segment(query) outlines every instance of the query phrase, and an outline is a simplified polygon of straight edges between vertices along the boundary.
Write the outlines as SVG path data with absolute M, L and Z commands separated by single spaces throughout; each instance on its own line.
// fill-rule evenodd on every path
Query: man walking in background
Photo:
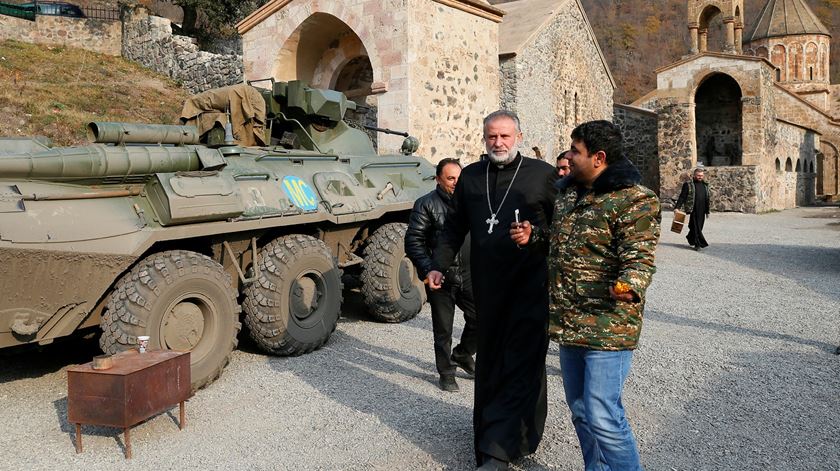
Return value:
M 442 288 L 434 290 L 426 288 L 431 310 L 436 367 L 439 374 L 439 385 L 442 390 L 453 392 L 460 390 L 455 378 L 456 367 L 460 366 L 471 378 L 475 373 L 475 363 L 472 357 L 476 351 L 476 322 L 471 280 L 469 270 L 469 238 L 467 240 L 446 273 L 446 282 Z M 436 169 L 437 188 L 416 201 L 410 217 L 405 242 L 406 253 L 417 269 L 420 277 L 425 279 L 433 267 L 432 253 L 444 228 L 445 218 L 453 209 L 452 195 L 462 170 L 458 159 L 445 158 L 438 163 Z M 455 305 L 464 312 L 465 324 L 459 345 L 451 349 Z
M 709 216 L 710 208 L 711 194 L 709 190 L 708 185 L 704 178 L 705 173 L 703 167 L 699 166 L 693 171 L 693 180 L 683 183 L 679 197 L 675 205 L 674 210 L 681 209 L 689 215 L 689 231 L 687 235 L 688 243 L 697 251 L 709 246 L 702 232 L 705 220 Z

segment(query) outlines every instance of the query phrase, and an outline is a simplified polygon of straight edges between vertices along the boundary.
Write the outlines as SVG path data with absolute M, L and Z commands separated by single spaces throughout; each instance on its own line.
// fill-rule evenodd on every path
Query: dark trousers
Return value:
M 456 365 L 451 358 L 453 356 L 462 358 L 474 355 L 477 349 L 477 333 L 475 307 L 471 287 L 466 289 L 460 284 L 451 282 L 448 276 L 447 281 L 439 290 L 426 289 L 431 310 L 436 366 L 439 374 L 455 374 Z M 461 337 L 459 345 L 451 350 L 454 316 L 454 309 L 456 305 L 464 312 L 465 324 Z

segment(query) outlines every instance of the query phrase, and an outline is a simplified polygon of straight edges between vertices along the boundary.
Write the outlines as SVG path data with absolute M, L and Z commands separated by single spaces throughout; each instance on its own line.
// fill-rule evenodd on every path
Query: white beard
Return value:
M 502 154 L 495 154 L 491 149 L 487 149 L 487 153 L 488 157 L 493 164 L 498 165 L 504 165 L 509 163 L 517 156 L 519 149 L 520 143 L 516 142 L 506 153 Z

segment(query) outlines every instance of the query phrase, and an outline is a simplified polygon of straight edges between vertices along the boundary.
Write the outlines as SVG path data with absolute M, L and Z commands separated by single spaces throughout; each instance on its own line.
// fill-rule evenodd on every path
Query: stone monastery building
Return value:
M 419 154 L 434 162 L 446 157 L 475 160 L 484 150 L 481 138 L 483 116 L 501 107 L 519 112 L 525 133 L 524 154 L 551 157 L 569 146 L 569 134 L 576 124 L 593 119 L 612 119 L 613 80 L 579 0 L 272 0 L 239 23 L 246 79 L 304 80 L 313 86 L 335 88 L 369 109 L 363 119 L 382 128 L 407 131 L 421 139 Z M 402 141 L 401 136 L 377 135 L 379 152 L 396 152 Z M 572 72 L 584 68 L 593 72 L 587 81 L 572 80 Z
M 482 153 L 481 118 L 499 107 L 519 113 L 525 137 L 523 153 L 550 159 L 569 146 L 569 134 L 575 125 L 593 119 L 613 119 L 625 132 L 629 155 L 642 171 L 645 184 L 658 191 L 664 203 L 677 196 L 682 181 L 698 163 L 706 166 L 714 194 L 714 210 L 760 212 L 811 203 L 819 195 L 834 197 L 840 194 L 838 163 L 840 144 L 840 110 L 830 108 L 840 100 L 840 85 L 829 84 L 829 32 L 802 0 L 769 0 L 750 25 L 744 22 L 743 0 L 688 0 L 688 23 L 692 48 L 684 58 L 657 71 L 657 89 L 630 105 L 613 105 L 614 81 L 579 0 L 271 0 L 240 23 L 246 79 L 304 80 L 314 86 L 338 89 L 367 109 L 355 118 L 385 128 L 407 131 L 421 139 L 419 154 L 434 162 L 448 156 L 473 161 Z M 381 134 L 375 136 L 380 152 L 395 152 L 403 138 Z M 723 19 L 722 37 L 711 37 L 710 22 Z M 588 70 L 586 79 L 573 75 L 578 70 Z
M 829 83 L 829 33 L 803 0 L 768 0 L 752 24 L 744 24 L 743 0 L 688 0 L 688 25 L 691 36 L 691 52 L 681 60 L 657 70 L 657 89 L 635 102 L 635 106 L 654 111 L 658 118 L 658 175 L 647 174 L 646 179 L 657 181 L 663 203 L 678 195 L 682 181 L 697 164 L 704 164 L 714 193 L 713 210 L 760 212 L 789 208 L 813 202 L 816 195 L 836 197 L 840 188 L 838 165 L 840 142 L 840 113 L 831 106 L 840 99 L 840 87 Z M 709 51 L 709 23 L 721 14 L 725 30 L 721 51 Z

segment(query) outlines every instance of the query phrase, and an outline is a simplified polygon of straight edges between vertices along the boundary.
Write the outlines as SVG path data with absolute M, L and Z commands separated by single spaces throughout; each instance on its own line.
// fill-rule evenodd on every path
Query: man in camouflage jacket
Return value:
M 551 333 L 560 343 L 560 359 L 566 397 L 580 442 L 586 470 L 642 470 L 634 436 L 626 420 L 621 400 L 622 390 L 641 331 L 646 290 L 655 271 L 654 254 L 660 231 L 660 205 L 655 193 L 639 184 L 641 176 L 631 162 L 624 157 L 621 131 L 608 121 L 592 121 L 579 126 L 572 132 L 571 175 L 559 183 L 550 238 L 549 275 Z

